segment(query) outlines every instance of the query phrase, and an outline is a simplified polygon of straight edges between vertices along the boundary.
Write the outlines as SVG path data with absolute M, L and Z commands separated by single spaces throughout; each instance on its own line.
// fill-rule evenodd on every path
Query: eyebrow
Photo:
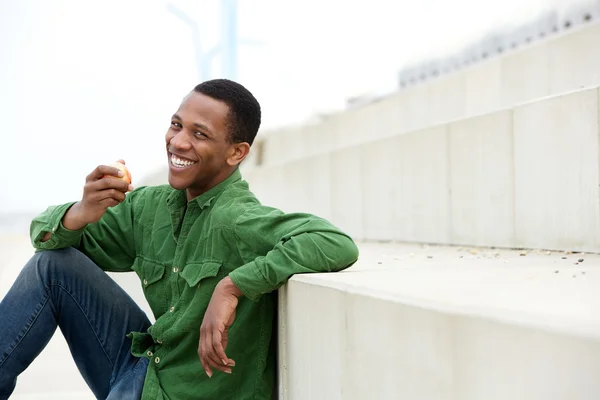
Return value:
M 212 134 L 212 130 L 208 128 L 209 127 L 205 125 L 200 123 L 193 123 L 193 126 L 202 130 L 208 133 Z M 183 121 L 182 120 L 177 114 L 173 114 L 172 119 L 175 119 L 179 121 Z

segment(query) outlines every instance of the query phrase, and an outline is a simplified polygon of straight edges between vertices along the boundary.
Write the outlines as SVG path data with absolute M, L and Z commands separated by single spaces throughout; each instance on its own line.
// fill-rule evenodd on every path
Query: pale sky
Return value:
M 165 0 L 0 0 L 0 133 L 5 154 L 0 163 L 0 213 L 22 211 L 40 211 L 49 205 L 80 199 L 85 177 L 96 165 L 124 158 L 133 173 L 134 183 L 166 163 L 164 133 L 180 101 L 198 82 L 190 31 L 167 10 Z M 516 25 L 535 16 L 543 9 L 570 2 L 566 0 L 422 0 L 418 1 L 364 0 L 239 0 L 239 36 L 259 42 L 252 46 L 240 46 L 238 80 L 253 92 L 263 107 L 264 129 L 302 121 L 313 114 L 339 109 L 348 97 L 381 90 L 391 91 L 396 83 L 396 75 L 403 64 L 446 53 L 450 54 L 494 28 Z M 201 27 L 203 46 L 210 47 L 216 42 L 219 27 L 218 0 L 176 0 L 175 4 L 197 18 Z

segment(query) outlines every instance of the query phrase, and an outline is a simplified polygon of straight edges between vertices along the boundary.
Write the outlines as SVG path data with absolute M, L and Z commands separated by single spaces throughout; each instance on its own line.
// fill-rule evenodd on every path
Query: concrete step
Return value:
M 360 261 L 342 274 L 296 275 L 280 293 L 280 398 L 288 400 L 351 399 L 520 400 L 591 400 L 600 398 L 600 307 L 600 255 L 531 252 L 522 256 L 518 251 L 432 247 L 362 243 Z
M 281 164 L 256 168 L 244 167 L 244 176 L 264 204 L 280 208 L 287 212 L 298 211 L 314 213 L 329 219 L 357 239 L 521 248 L 538 248 L 600 252 L 600 205 L 599 99 L 598 89 L 594 87 L 538 100 L 509 109 L 384 138 Z M 283 152 L 294 153 L 296 147 L 291 143 Z M 301 131 L 296 136 L 302 140 L 306 137 Z

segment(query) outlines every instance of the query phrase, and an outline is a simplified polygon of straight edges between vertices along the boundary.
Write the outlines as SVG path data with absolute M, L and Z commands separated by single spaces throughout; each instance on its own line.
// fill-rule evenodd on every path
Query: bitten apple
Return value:
M 128 169 L 123 163 L 119 162 L 114 162 L 112 163 L 107 165 L 116 168 L 122 171 L 124 175 L 123 177 L 118 177 L 107 175 L 103 176 L 103 178 L 106 177 L 111 177 L 115 178 L 120 179 L 130 184 L 132 183 L 131 175 Z

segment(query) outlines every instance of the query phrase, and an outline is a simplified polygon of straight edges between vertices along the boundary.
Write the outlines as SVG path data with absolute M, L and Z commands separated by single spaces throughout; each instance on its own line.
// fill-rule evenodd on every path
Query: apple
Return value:
M 104 175 L 103 178 L 107 177 L 111 177 L 115 178 L 120 179 L 130 184 L 132 183 L 132 180 L 131 175 L 128 169 L 123 163 L 119 162 L 114 162 L 110 164 L 108 164 L 108 166 L 116 168 L 120 170 L 124 173 L 124 177 L 119 177 L 108 175 Z

